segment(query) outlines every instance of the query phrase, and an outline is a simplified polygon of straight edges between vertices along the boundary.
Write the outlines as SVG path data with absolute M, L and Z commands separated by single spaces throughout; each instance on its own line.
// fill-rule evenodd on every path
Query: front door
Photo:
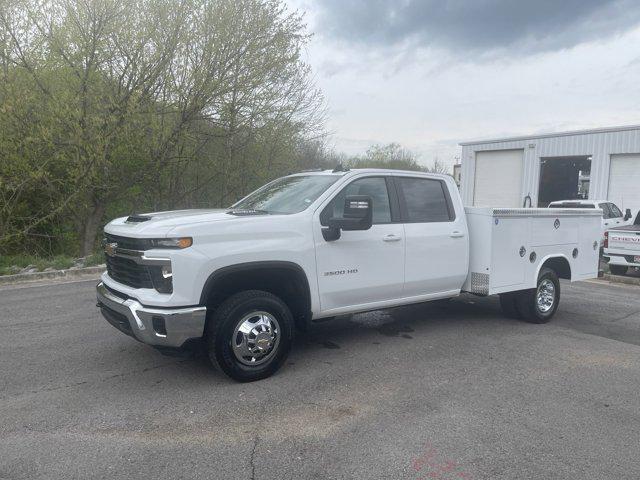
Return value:
M 390 180 L 381 176 L 368 176 L 354 179 L 329 201 L 319 209 L 314 217 L 314 232 L 320 305 L 322 313 L 336 314 L 370 307 L 375 308 L 387 302 L 401 297 L 404 279 L 404 255 L 405 243 L 403 226 L 399 221 L 398 202 Z M 369 195 L 373 201 L 373 226 L 367 231 L 342 231 L 340 239 L 333 241 L 325 241 L 322 235 L 322 228 L 330 217 L 341 216 L 344 206 L 344 200 L 347 195 Z

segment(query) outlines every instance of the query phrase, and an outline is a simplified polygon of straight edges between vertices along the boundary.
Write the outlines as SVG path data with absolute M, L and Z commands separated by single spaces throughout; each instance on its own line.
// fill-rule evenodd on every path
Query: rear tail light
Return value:
M 604 248 L 608 248 L 609 234 L 608 232 L 605 232 L 604 237 L 604 244 L 603 246 Z

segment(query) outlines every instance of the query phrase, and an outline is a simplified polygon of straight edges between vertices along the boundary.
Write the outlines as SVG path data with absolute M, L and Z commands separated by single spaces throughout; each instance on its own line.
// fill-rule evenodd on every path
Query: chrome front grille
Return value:
M 147 265 L 141 265 L 132 260 L 123 257 L 106 255 L 106 263 L 108 275 L 114 280 L 120 283 L 136 288 L 153 288 L 151 279 Z
M 105 233 L 104 236 L 105 243 L 117 243 L 119 248 L 123 249 L 132 250 L 144 251 L 152 248 L 151 241 L 147 239 L 143 239 L 124 237 Z
M 172 293 L 172 287 L 171 262 L 170 258 L 154 257 L 149 258 L 145 256 L 146 252 L 154 248 L 152 239 L 123 237 L 105 233 L 104 238 L 104 246 L 108 275 L 115 281 L 134 288 L 154 288 L 160 293 Z

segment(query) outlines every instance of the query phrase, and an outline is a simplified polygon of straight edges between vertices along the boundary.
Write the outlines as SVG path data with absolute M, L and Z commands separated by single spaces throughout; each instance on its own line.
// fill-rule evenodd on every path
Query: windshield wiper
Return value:
M 245 209 L 239 208 L 241 209 L 231 209 L 226 212 L 229 214 L 238 216 L 261 215 L 268 215 L 271 213 L 265 210 L 255 209 Z

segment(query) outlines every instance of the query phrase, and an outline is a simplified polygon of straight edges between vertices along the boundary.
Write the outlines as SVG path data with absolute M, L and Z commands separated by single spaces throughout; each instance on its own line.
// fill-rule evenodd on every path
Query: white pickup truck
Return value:
M 633 225 L 623 226 L 610 229 L 605 233 L 604 252 L 604 258 L 608 263 L 611 273 L 615 275 L 626 275 L 630 268 L 640 268 L 640 213 L 639 211 Z
M 97 287 L 97 302 L 105 318 L 118 329 L 140 341 L 164 350 L 203 339 L 212 362 L 237 381 L 252 381 L 272 375 L 283 363 L 292 345 L 295 327 L 304 329 L 309 323 L 339 315 L 454 297 L 464 291 L 479 295 L 499 294 L 505 313 L 537 324 L 549 321 L 559 306 L 560 278 L 579 280 L 597 277 L 601 210 L 478 208 L 464 208 L 452 177 L 403 171 L 366 169 L 349 171 L 338 167 L 333 171 L 306 172 L 276 179 L 225 210 L 188 210 L 134 215 L 113 220 L 104 228 L 107 269 Z

